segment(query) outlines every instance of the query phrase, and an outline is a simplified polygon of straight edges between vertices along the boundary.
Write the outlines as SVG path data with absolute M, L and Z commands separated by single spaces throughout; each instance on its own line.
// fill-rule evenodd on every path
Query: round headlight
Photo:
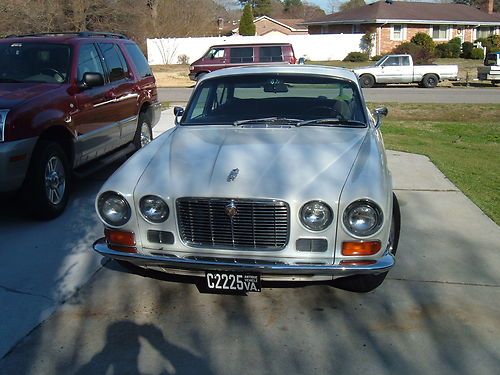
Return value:
M 381 208 L 373 202 L 365 200 L 362 200 L 351 203 L 344 212 L 343 219 L 344 225 L 349 232 L 356 236 L 363 237 L 369 236 L 377 232 L 383 224 L 383 216 Z
M 302 224 L 307 228 L 314 231 L 321 231 L 328 227 L 331 223 L 333 219 L 333 213 L 330 207 L 326 204 L 322 202 L 318 201 L 312 201 L 307 203 L 303 206 L 301 210 L 300 217 Z
M 131 209 L 126 199 L 117 193 L 113 192 L 104 192 L 98 199 L 98 210 L 101 217 L 106 223 L 112 226 L 121 226 L 128 222 L 130 218 L 131 214 Z
M 155 223 L 159 223 L 163 222 L 168 218 L 169 214 L 169 208 L 164 200 L 157 196 L 151 195 L 146 196 L 142 197 L 139 203 L 141 213 L 145 219 L 151 222 Z

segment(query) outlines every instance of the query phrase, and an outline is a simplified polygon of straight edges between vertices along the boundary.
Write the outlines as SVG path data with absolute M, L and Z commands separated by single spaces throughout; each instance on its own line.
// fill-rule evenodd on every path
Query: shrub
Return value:
M 468 59 L 472 58 L 471 57 L 471 53 L 474 46 L 472 42 L 466 42 L 462 43 L 462 52 L 461 57 Z
M 472 59 L 483 60 L 484 58 L 484 52 L 482 48 L 473 48 L 471 52 L 471 57 Z
M 181 55 L 179 55 L 177 59 L 177 63 L 180 64 L 189 64 L 189 57 L 187 55 L 183 54 Z
M 384 55 L 375 55 L 371 57 L 370 60 L 373 61 L 377 61 L 381 59 Z
M 405 42 L 394 48 L 392 52 L 395 54 L 411 54 L 412 58 L 415 65 L 419 65 L 432 63 L 434 54 L 425 49 L 421 46 L 414 43 L 409 42 Z
M 449 43 L 439 43 L 441 44 L 437 44 L 435 48 L 435 53 L 436 57 L 443 58 L 449 58 L 453 57 L 452 54 L 452 45 Z
M 420 32 L 416 34 L 411 38 L 411 43 L 413 43 L 424 48 L 427 52 L 432 53 L 433 53 L 435 48 L 435 44 L 431 36 L 426 33 Z
M 361 62 L 368 61 L 369 59 L 369 57 L 367 53 L 357 52 L 350 52 L 343 60 L 343 61 L 356 62 Z

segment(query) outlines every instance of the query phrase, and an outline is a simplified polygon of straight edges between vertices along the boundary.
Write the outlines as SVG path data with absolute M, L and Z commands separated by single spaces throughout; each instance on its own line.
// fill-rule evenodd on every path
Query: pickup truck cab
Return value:
M 125 156 L 146 145 L 152 138 L 152 127 L 159 121 L 160 109 L 155 81 L 146 59 L 137 44 L 120 34 L 82 32 L 78 33 L 40 34 L 8 37 L 0 40 L 0 192 L 21 191 L 28 210 L 38 217 L 48 219 L 59 215 L 67 204 L 71 176 L 76 173 L 81 175 L 120 156 Z
M 484 66 L 477 68 L 478 72 L 477 76 L 479 80 L 490 80 L 493 85 L 500 83 L 500 52 L 496 52 L 492 53 L 488 53 L 484 61 Z
M 394 83 L 419 83 L 419 87 L 432 88 L 436 87 L 439 82 L 445 80 L 457 80 L 458 72 L 458 65 L 421 65 L 417 66 L 413 64 L 412 56 L 407 54 L 394 55 L 385 55 L 372 66 L 358 68 L 353 71 L 358 75 L 362 88 L 368 88 L 372 87 L 377 83 L 383 84 Z

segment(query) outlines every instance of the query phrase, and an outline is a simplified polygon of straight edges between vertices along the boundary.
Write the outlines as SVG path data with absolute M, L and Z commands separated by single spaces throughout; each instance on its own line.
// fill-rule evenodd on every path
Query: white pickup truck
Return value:
M 484 66 L 477 68 L 478 74 L 478 80 L 490 80 L 493 85 L 500 82 L 500 52 L 496 52 L 492 53 L 488 53 L 484 61 Z
M 372 66 L 358 68 L 353 70 L 359 76 L 360 85 L 364 88 L 372 87 L 376 83 L 384 84 L 391 83 L 409 83 L 418 82 L 420 87 L 431 88 L 436 87 L 439 82 L 445 80 L 457 80 L 458 72 L 458 65 L 413 65 L 412 55 L 402 54 L 400 55 L 385 55 Z

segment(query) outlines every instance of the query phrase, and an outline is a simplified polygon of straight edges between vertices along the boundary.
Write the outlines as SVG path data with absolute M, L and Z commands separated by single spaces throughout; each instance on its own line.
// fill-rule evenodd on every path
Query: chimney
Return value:
M 480 9 L 488 13 L 488 14 L 492 14 L 493 12 L 494 0 L 485 0 L 481 6 Z

